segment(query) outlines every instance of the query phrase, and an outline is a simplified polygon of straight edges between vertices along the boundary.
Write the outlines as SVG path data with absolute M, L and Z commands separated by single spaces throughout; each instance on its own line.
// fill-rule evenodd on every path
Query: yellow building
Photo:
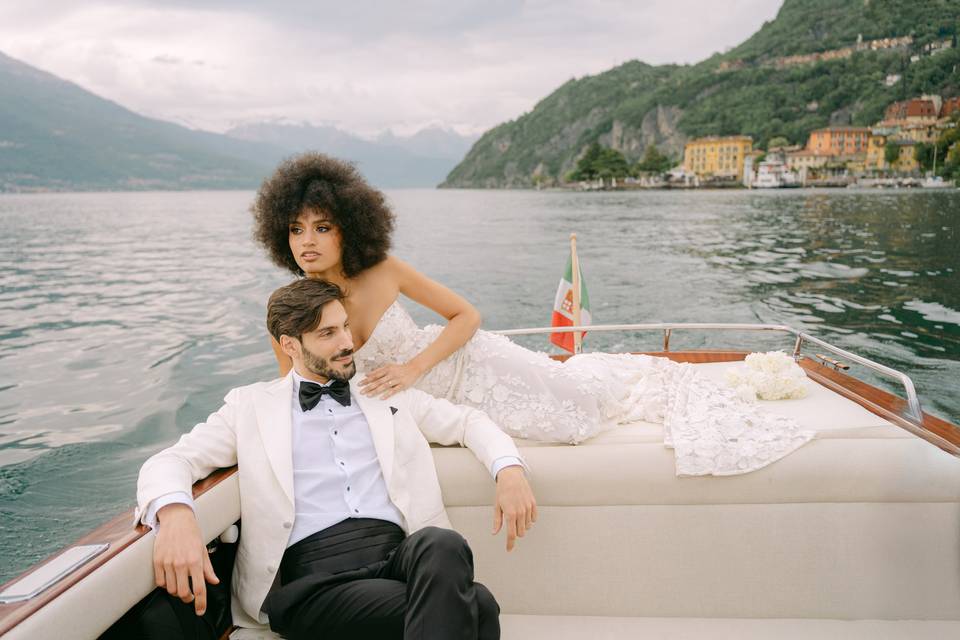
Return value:
M 916 157 L 916 143 L 911 140 L 899 140 L 894 142 L 899 146 L 899 153 L 898 158 L 893 167 L 897 171 L 905 173 L 913 173 L 919 171 L 919 164 Z
M 866 171 L 891 171 L 909 173 L 919 171 L 919 166 L 916 156 L 916 142 L 912 140 L 897 138 L 885 134 L 873 133 L 869 140 L 865 167 Z M 886 147 L 889 142 L 898 146 L 898 157 L 892 165 L 886 161 Z
M 885 149 L 888 138 L 886 134 L 872 133 L 868 141 L 866 167 L 867 171 L 883 171 L 888 168 L 885 157 Z
M 686 144 L 684 154 L 684 167 L 688 172 L 696 174 L 699 178 L 724 178 L 742 181 L 745 159 L 752 150 L 752 138 L 748 136 L 729 136 L 725 137 L 711 136 L 692 140 Z
M 915 142 L 932 143 L 936 141 L 939 137 L 941 130 L 936 122 L 932 123 L 927 123 L 913 124 L 901 127 L 899 137 L 897 138 L 911 140 Z
M 789 170 L 798 173 L 802 171 L 819 168 L 824 166 L 834 158 L 830 155 L 807 149 L 802 149 L 786 153 L 786 163 Z

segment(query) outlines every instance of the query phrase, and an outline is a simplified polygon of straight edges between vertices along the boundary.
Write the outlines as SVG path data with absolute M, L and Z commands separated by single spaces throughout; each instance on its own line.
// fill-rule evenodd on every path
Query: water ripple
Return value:
M 133 502 L 135 475 L 144 459 L 215 410 L 230 387 L 274 376 L 275 366 L 263 325 L 264 303 L 270 291 L 292 279 L 268 263 L 251 241 L 249 192 L 199 193 L 0 195 L 0 582 Z M 569 233 L 576 231 L 595 322 L 760 322 L 792 325 L 911 374 L 927 408 L 958 422 L 960 407 L 954 381 L 960 378 L 960 254 L 956 248 L 959 192 L 848 193 L 841 191 L 588 193 L 409 190 L 387 194 L 399 216 L 395 252 L 476 303 L 488 328 L 547 325 L 557 281 L 567 258 Z M 672 343 L 676 349 L 712 347 L 789 348 L 788 341 L 769 336 L 675 332 Z M 591 334 L 586 343 L 590 349 L 635 350 L 659 348 L 660 334 L 639 332 L 633 335 Z M 436 322 L 432 312 L 410 306 L 419 322 Z M 537 350 L 549 348 L 544 337 L 519 340 Z

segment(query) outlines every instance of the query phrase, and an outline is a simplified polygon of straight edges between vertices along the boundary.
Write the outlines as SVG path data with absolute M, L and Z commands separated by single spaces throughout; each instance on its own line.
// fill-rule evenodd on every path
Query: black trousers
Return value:
M 407 538 L 395 524 L 369 519 L 349 519 L 303 540 L 287 549 L 280 567 L 281 587 L 272 592 L 264 605 L 273 630 L 292 640 L 314 638 L 431 640 L 435 639 L 496 640 L 500 637 L 498 605 L 488 589 L 473 581 L 473 558 L 467 542 L 456 532 L 434 527 L 423 528 Z
M 499 640 L 499 606 L 487 588 L 473 581 L 473 558 L 467 542 L 456 532 L 429 526 L 406 538 L 402 530 L 392 523 L 368 519 L 349 519 L 296 543 L 286 550 L 280 568 L 281 587 L 272 591 L 264 605 L 273 629 L 288 639 L 427 640 L 437 639 Z M 222 584 L 208 586 L 208 608 L 203 617 L 196 616 L 192 604 L 187 604 L 157 588 L 102 636 L 101 640 L 153 639 L 217 640 L 229 626 L 229 581 L 235 549 L 231 544 L 228 552 L 221 550 L 210 556 Z
M 217 640 L 231 627 L 230 597 L 231 579 L 237 544 L 216 543 L 210 555 L 211 564 L 220 580 L 218 585 L 207 584 L 207 608 L 203 616 L 196 616 L 193 603 L 185 604 L 178 598 L 167 593 L 165 589 L 157 588 L 131 609 L 100 636 L 100 640 Z

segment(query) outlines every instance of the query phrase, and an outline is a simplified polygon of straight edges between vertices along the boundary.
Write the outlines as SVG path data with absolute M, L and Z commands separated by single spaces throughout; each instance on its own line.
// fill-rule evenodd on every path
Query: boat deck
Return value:
M 806 358 L 801 362 L 811 380 L 807 398 L 763 403 L 817 431 L 817 438 L 781 461 L 745 476 L 677 478 L 672 452 L 663 446 L 661 425 L 639 422 L 614 429 L 576 447 L 517 441 L 530 466 L 541 515 L 536 527 L 508 557 L 501 537 L 490 537 L 492 487 L 487 473 L 467 450 L 437 447 L 434 455 L 448 512 L 455 527 L 468 538 L 475 553 L 478 579 L 496 593 L 503 610 L 504 638 L 627 637 L 705 637 L 743 637 L 932 638 L 960 633 L 960 460 L 907 431 L 903 400 Z M 125 513 L 77 542 L 111 542 L 111 549 L 30 602 L 0 606 L 0 633 L 13 638 L 55 638 L 68 624 L 78 637 L 94 637 L 150 589 L 152 536 L 141 528 L 131 529 L 132 513 Z M 195 486 L 203 533 L 211 540 L 239 516 L 235 470 L 222 470 Z M 704 374 L 717 380 L 747 354 L 740 352 L 652 353 L 698 364 Z M 945 442 L 960 446 L 960 428 L 925 414 L 922 428 Z M 106 602 L 95 614 L 90 602 Z M 807 630 L 790 637 L 790 629 Z

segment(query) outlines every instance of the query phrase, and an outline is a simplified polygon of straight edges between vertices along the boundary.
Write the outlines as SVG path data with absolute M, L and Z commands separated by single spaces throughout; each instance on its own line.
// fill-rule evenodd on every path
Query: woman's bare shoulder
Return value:
M 389 255 L 381 264 L 384 270 L 394 282 L 401 286 L 405 283 L 423 275 L 417 269 L 407 262 L 393 255 Z
M 393 254 L 387 256 L 384 260 L 380 262 L 377 266 L 382 268 L 391 272 L 396 272 L 413 269 L 408 263 Z
M 403 269 L 402 262 L 392 256 L 388 257 L 376 265 L 370 267 L 353 279 L 348 297 L 363 305 L 372 304 L 376 306 L 384 306 L 384 302 L 395 300 L 399 292 L 403 278 L 401 271 Z
M 416 273 L 415 269 L 403 260 L 392 255 L 388 255 L 384 260 L 364 271 L 358 279 L 365 285 L 378 288 L 383 287 L 394 289 L 398 288 L 404 280 L 408 278 L 411 273 Z

